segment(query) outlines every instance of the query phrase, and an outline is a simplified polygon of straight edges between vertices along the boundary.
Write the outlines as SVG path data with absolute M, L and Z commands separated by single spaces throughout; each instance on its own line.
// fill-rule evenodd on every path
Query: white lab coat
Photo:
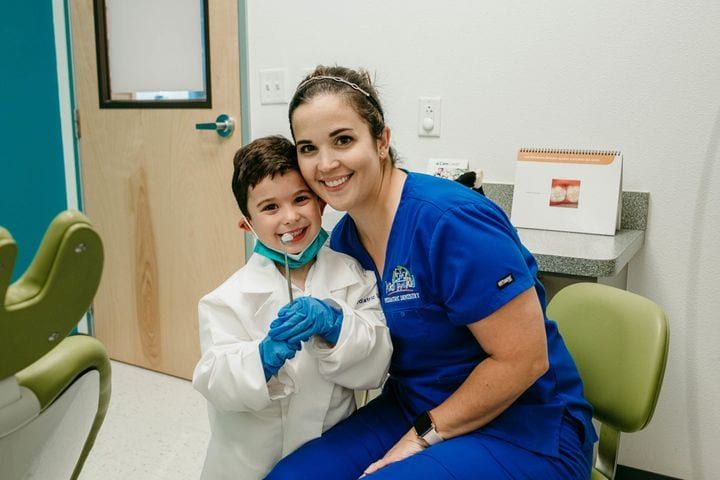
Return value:
M 392 350 L 391 340 L 380 306 L 374 274 L 363 270 L 355 260 L 323 246 L 308 274 L 304 292 L 293 285 L 294 297 L 309 295 L 321 299 L 333 299 L 342 309 L 344 317 L 338 341 L 333 348 L 316 335 L 266 383 L 258 348 L 281 307 L 288 303 L 287 282 L 272 261 L 255 254 L 251 256 L 246 265 L 199 302 L 199 316 L 202 357 L 194 371 L 193 386 L 207 398 L 211 428 L 211 437 L 202 476 L 204 480 L 229 479 L 261 479 L 282 458 L 351 414 L 355 407 L 353 389 L 376 389 L 386 377 Z

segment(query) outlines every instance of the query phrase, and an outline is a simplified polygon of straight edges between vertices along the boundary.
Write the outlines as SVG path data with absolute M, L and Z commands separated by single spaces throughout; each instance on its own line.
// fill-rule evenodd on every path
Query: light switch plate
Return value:
M 286 73 L 285 69 L 265 69 L 260 71 L 260 96 L 261 104 L 283 104 L 287 103 L 286 94 Z

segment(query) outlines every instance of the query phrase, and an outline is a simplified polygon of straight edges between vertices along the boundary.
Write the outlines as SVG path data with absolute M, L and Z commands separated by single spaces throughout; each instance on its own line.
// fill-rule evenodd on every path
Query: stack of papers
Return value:
M 469 161 L 466 159 L 429 159 L 428 162 L 427 172 L 431 175 L 452 180 L 454 180 L 469 169 Z

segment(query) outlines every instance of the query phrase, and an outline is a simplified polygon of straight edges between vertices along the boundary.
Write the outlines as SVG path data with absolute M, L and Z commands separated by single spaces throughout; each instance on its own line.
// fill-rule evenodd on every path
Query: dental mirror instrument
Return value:
M 291 280 L 289 267 L 287 249 L 287 245 L 293 240 L 293 236 L 289 233 L 286 233 L 281 236 L 281 242 L 284 248 L 285 274 L 287 282 L 289 298 L 289 302 L 292 303 L 293 301 L 293 297 Z

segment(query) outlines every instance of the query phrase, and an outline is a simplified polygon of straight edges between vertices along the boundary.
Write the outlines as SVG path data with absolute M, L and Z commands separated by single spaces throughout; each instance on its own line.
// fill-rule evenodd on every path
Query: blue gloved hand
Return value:
M 342 310 L 314 297 L 307 296 L 298 298 L 291 303 L 283 307 L 278 313 L 278 318 L 271 323 L 268 335 L 275 340 L 283 340 L 293 343 L 307 340 L 313 335 L 319 335 L 331 344 L 336 344 L 339 337 L 343 319 Z
M 267 381 L 280 370 L 286 361 L 294 357 L 297 351 L 301 349 L 301 342 L 295 342 L 277 341 L 266 335 L 259 345 L 259 352 L 266 380 Z

